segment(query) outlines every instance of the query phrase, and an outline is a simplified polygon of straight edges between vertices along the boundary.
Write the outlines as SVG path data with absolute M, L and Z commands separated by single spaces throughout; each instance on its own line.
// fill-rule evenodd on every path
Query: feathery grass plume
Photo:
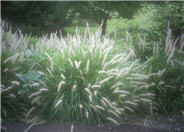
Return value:
M 65 80 L 65 76 L 63 74 L 59 75 Z
M 78 61 L 74 61 L 76 69 L 79 69 L 81 62 L 82 61 L 76 62 Z
M 19 86 L 20 84 L 20 82 L 16 81 L 12 81 L 12 83 L 11 81 L 12 85 Z
M 33 122 L 33 123 L 29 125 L 29 127 L 24 130 L 24 132 L 28 132 L 36 123 L 37 122 Z
M 10 94 L 8 95 L 14 98 L 15 98 L 17 97 L 13 94 Z
M 102 86 L 100 85 L 92 85 L 91 88 L 100 88 Z
M 111 86 L 111 89 L 115 88 L 119 86 L 123 86 L 123 83 L 119 82 L 118 81 L 115 85 Z
M 49 58 L 51 65 L 51 69 L 53 72 L 53 60 L 50 55 L 46 52 L 45 51 L 45 55 Z
M 39 71 L 36 72 L 39 73 L 41 75 L 45 75 L 43 72 Z
M 129 92 L 124 90 L 120 90 L 118 86 L 116 89 L 114 89 L 113 93 L 118 93 L 125 94 L 129 94 Z
M 119 115 L 115 112 L 111 110 L 107 110 L 114 115 L 119 118 Z
M 115 124 L 119 126 L 120 124 L 114 119 L 110 117 L 107 117 L 107 121 L 108 120 Z
M 149 99 L 145 98 L 140 98 L 141 101 L 148 102 L 148 103 L 153 102 Z
M 59 92 L 61 88 L 62 84 L 65 84 L 65 81 L 60 81 L 60 83 L 59 83 L 57 92 Z
M 70 58 L 68 58 L 68 62 L 69 61 L 71 66 L 73 67 L 73 64 Z
M 30 95 L 28 98 L 32 98 L 32 97 L 37 95 L 41 93 L 41 91 L 37 91 L 39 92 L 36 92 Z
M 48 89 L 46 88 L 42 88 L 38 91 L 48 91 Z
M 104 107 L 97 105 L 94 106 L 97 108 L 103 110 L 105 110 Z
M 88 88 L 85 88 L 85 90 L 88 94 L 89 92 L 89 95 L 93 95 L 92 94 Z
M 55 106 L 55 108 L 61 103 L 62 103 L 63 100 L 59 100 L 59 102 L 58 100 Z
M 86 111 L 85 114 L 85 115 L 88 120 L 89 115 L 88 111 Z
M 92 104 L 92 95 L 90 93 L 89 98 L 89 99 Z
M 34 104 L 39 98 L 40 100 L 40 96 L 38 96 L 32 100 L 31 104 Z
M 47 70 L 52 77 L 54 77 L 54 76 L 48 67 Z
M 97 95 L 97 91 L 95 89 L 94 94 L 95 97 Z
M 86 69 L 86 73 L 88 73 L 89 69 L 89 60 L 87 60 Z
M 127 106 L 123 106 L 123 108 L 128 110 L 133 113 L 134 113 L 134 110 L 131 108 Z
M 137 106 L 137 103 L 136 103 L 132 101 L 125 101 L 125 104 L 130 104 L 136 106 Z
M 113 76 L 109 76 L 111 77 L 108 77 L 104 79 L 99 82 L 100 85 L 108 81 L 112 78 L 113 78 Z
M 73 132 L 74 128 L 74 125 L 72 125 L 71 128 L 71 132 Z
M 32 107 L 27 113 L 25 117 L 27 119 L 31 112 L 35 110 L 36 108 L 37 107 Z
M 81 104 L 79 104 L 79 108 L 82 109 L 83 107 L 83 105 Z

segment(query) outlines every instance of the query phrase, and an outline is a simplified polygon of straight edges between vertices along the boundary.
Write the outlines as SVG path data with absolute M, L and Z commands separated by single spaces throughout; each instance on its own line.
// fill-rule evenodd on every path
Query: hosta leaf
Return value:
M 41 76 L 42 75 L 38 73 L 36 74 L 35 75 L 33 79 L 34 81 L 40 78 Z
M 23 81 L 26 81 L 26 79 L 24 75 L 22 74 L 16 74 L 17 77 Z
M 36 82 L 32 84 L 31 83 L 30 87 L 37 87 L 41 84 L 37 82 Z
M 23 88 L 30 86 L 30 84 L 25 84 L 24 83 Z
M 16 74 L 17 77 L 23 81 L 34 81 L 40 78 L 41 76 L 41 74 L 37 73 L 33 72 L 35 71 L 29 70 L 27 73 L 23 74 Z

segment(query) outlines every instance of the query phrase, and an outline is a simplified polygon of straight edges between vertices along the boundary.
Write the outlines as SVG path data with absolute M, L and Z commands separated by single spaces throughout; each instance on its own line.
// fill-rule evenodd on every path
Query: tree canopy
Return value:
M 2 18 L 12 22 L 16 24 L 17 25 L 21 25 L 23 24 L 29 27 L 43 30 L 54 31 L 59 29 L 63 29 L 66 26 L 70 25 L 74 19 L 77 14 L 84 19 L 89 19 L 87 20 L 93 21 L 99 24 L 102 24 L 102 34 L 105 34 L 107 20 L 114 16 L 114 12 L 118 13 L 120 17 L 122 17 L 131 18 L 133 14 L 140 6 L 141 5 L 137 2 L 122 2 L 118 1 L 114 2 L 110 2 L 98 1 L 94 2 L 90 1 L 74 2 L 41 2 L 37 1 L 31 2 L 26 1 L 22 2 L 17 2 L 10 1 L 6 2 L 2 2 Z

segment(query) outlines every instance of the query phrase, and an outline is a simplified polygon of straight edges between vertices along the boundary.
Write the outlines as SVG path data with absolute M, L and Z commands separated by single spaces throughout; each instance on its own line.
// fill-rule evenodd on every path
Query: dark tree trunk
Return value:
M 106 17 L 105 17 L 102 24 L 102 36 L 104 36 L 106 31 L 106 27 L 108 18 Z

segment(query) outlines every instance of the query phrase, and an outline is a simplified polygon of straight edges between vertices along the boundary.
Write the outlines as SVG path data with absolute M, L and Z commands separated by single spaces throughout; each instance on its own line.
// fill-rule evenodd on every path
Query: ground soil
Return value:
M 122 121 L 120 126 L 116 126 L 111 124 L 105 125 L 73 125 L 73 131 L 71 131 L 71 124 L 57 123 L 46 123 L 39 125 L 34 126 L 27 132 L 184 132 L 184 117 L 176 118 L 162 117 L 160 116 L 155 118 L 145 117 L 132 117 L 127 120 L 127 119 Z M 24 132 L 29 126 L 29 125 L 22 122 L 14 121 L 3 124 L 3 126 L 7 129 L 2 131 L 3 132 Z
M 78 125 L 74 125 L 73 130 L 73 132 L 170 132 L 167 130 L 163 129 L 151 128 L 143 127 L 135 125 L 121 124 L 123 125 L 117 126 L 110 125 L 104 126 L 98 126 Z M 67 124 L 43 124 L 41 125 L 33 126 L 30 130 L 29 132 L 71 132 L 71 125 Z M 6 126 L 7 130 L 3 132 L 24 132 L 24 130 L 29 126 L 25 124 L 20 122 L 13 122 L 6 124 Z

